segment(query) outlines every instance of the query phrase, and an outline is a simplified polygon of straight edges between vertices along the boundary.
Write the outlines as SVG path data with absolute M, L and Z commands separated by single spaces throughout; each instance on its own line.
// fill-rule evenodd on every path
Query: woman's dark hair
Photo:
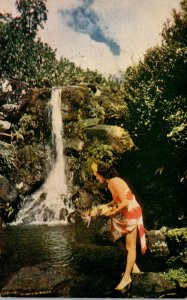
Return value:
M 98 167 L 97 173 L 104 177 L 106 179 L 110 179 L 114 177 L 118 176 L 118 174 L 116 170 L 116 169 L 109 165 L 105 163 L 100 163 L 99 162 Z

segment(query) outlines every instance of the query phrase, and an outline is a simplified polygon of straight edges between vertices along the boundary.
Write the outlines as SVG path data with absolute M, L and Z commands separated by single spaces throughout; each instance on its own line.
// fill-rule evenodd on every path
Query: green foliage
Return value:
M 181 228 L 178 228 L 169 230 L 167 233 L 167 238 L 168 238 L 170 243 L 171 243 L 171 241 L 174 246 L 174 248 L 178 248 L 179 250 L 183 250 L 187 245 L 187 228 L 185 227 Z
M 185 143 L 186 121 L 185 104 L 186 106 L 187 90 L 186 86 L 187 78 L 187 28 L 187 22 L 185 1 L 182 5 L 183 10 L 179 13 L 173 12 L 173 23 L 169 22 L 165 23 L 162 35 L 163 38 L 162 45 L 148 50 L 143 61 L 134 67 L 130 67 L 127 71 L 124 83 L 125 95 L 125 99 L 129 107 L 129 118 L 127 122 L 129 128 L 139 145 L 144 144 L 145 138 L 149 137 L 150 141 L 173 143 L 174 147 L 183 148 Z
M 175 281 L 179 282 L 180 285 L 186 283 L 187 281 L 187 275 L 186 271 L 182 268 L 178 268 L 174 269 L 169 269 L 168 272 L 165 272 L 162 274 L 164 278 Z
M 11 15 L 2 15 L 1 13 L 0 18 L 0 76 L 5 77 L 14 78 L 19 80 L 24 81 L 30 86 L 51 86 L 55 81 L 57 61 L 55 57 L 55 52 L 46 44 L 42 43 L 39 39 L 35 40 L 31 29 L 28 29 L 32 32 L 30 34 L 26 33 L 20 26 L 21 19 L 15 18 L 13 19 Z M 29 26 L 33 26 L 29 22 Z M 34 15 L 34 11 L 31 10 Z M 42 20 L 38 20 L 39 23 Z M 37 24 L 34 25 L 34 29 Z
M 173 12 L 173 20 L 165 23 L 162 33 L 162 45 L 147 50 L 143 60 L 136 65 L 128 68 L 126 72 L 123 84 L 124 95 L 124 99 L 127 104 L 128 112 L 124 121 L 124 126 L 129 132 L 135 143 L 141 151 L 137 152 L 128 162 L 124 157 L 124 175 L 128 175 L 136 187 L 141 197 L 145 207 L 144 211 L 149 219 L 149 223 L 155 227 L 160 226 L 164 222 L 171 225 L 176 224 L 185 209 L 184 188 L 186 173 L 184 162 L 186 142 L 186 128 L 187 72 L 187 40 L 186 36 L 187 22 L 186 5 L 184 0 L 181 4 L 181 10 L 179 13 Z
M 20 12 L 21 16 L 20 18 L 17 18 L 17 22 L 19 25 L 22 32 L 26 35 L 30 36 L 35 37 L 36 34 L 39 27 L 43 28 L 43 23 L 45 23 L 47 19 L 47 11 L 46 4 L 47 0 L 16 0 L 16 6 L 18 11 Z
M 88 175 L 91 171 L 91 166 L 93 162 L 98 162 L 96 163 L 102 162 L 106 162 L 110 165 L 114 165 L 117 161 L 119 157 L 117 156 L 112 147 L 108 145 L 102 144 L 96 140 L 91 145 L 87 147 L 87 151 L 84 155 L 85 168 L 88 173 Z

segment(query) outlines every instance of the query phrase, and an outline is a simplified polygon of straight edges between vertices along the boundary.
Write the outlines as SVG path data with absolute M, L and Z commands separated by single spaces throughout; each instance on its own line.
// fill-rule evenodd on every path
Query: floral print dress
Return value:
M 142 254 L 144 254 L 146 250 L 146 244 L 145 233 L 142 214 L 142 210 L 135 197 L 133 193 L 129 190 L 128 190 L 126 194 L 126 198 L 128 201 L 128 205 L 119 212 L 115 217 L 111 218 L 111 238 L 114 242 L 126 234 L 130 232 L 131 232 L 137 225 L 139 234 Z M 113 198 L 116 203 L 120 203 L 121 201 L 117 195 L 113 195 Z

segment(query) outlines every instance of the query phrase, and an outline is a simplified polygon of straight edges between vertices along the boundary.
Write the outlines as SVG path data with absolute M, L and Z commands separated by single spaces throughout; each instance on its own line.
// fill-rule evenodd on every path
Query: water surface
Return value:
M 114 289 L 120 278 L 120 272 L 122 271 L 124 258 L 122 252 L 118 247 L 108 244 L 103 244 L 99 238 L 98 232 L 102 224 L 99 222 L 93 222 L 88 229 L 84 224 L 64 226 L 31 225 L 27 226 L 20 225 L 18 226 L 8 226 L 1 234 L 1 240 L 0 244 L 1 250 L 1 271 L 0 275 L 1 283 L 1 288 L 7 282 L 13 273 L 24 267 L 33 266 L 40 264 L 61 269 L 73 269 L 80 277 L 85 278 L 80 285 L 75 287 L 72 297 L 119 297 L 115 293 Z

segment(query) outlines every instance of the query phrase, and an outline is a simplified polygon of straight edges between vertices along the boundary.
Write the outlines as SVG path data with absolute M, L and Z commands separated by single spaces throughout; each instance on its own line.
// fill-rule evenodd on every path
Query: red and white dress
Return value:
M 114 242 L 115 241 L 131 231 L 132 231 L 137 225 L 139 234 L 142 254 L 144 254 L 146 250 L 147 246 L 146 245 L 145 232 L 143 223 L 142 210 L 135 197 L 133 193 L 129 190 L 128 190 L 126 194 L 126 198 L 128 201 L 128 205 L 119 212 L 115 217 L 111 218 L 111 238 Z M 113 195 L 113 198 L 116 203 L 120 203 L 121 201 L 118 196 Z

